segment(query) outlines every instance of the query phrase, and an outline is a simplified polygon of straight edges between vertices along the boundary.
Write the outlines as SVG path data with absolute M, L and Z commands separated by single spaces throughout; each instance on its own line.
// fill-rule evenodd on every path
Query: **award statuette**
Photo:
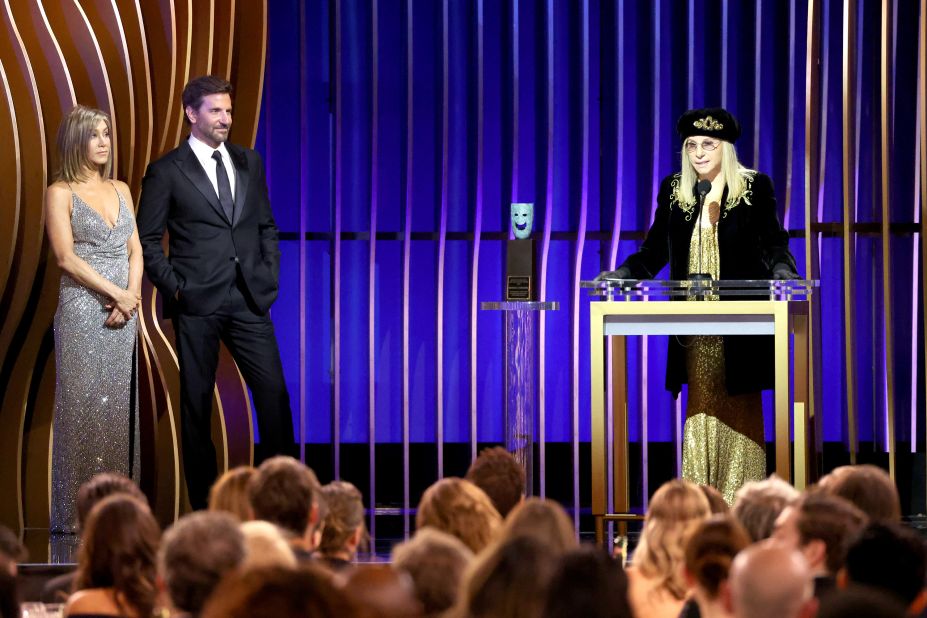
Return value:
M 509 301 L 528 301 L 536 299 L 535 278 L 535 259 L 534 242 L 530 237 L 533 221 L 533 203 L 511 203 L 511 224 L 515 240 L 507 240 L 506 261 L 506 281 L 505 298 Z

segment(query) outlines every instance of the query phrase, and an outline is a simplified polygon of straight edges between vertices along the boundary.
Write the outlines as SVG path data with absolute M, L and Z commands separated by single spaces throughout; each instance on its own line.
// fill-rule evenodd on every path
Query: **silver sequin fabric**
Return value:
M 66 274 L 60 280 L 59 301 L 54 321 L 56 364 L 55 416 L 53 422 L 51 532 L 67 533 L 76 531 L 76 495 L 81 484 L 100 472 L 118 472 L 139 480 L 139 439 L 135 349 L 137 337 L 137 318 L 133 317 L 124 326 L 113 328 L 104 325 L 110 311 L 105 309 L 106 298 L 78 283 Z M 134 218 L 120 193 L 117 222 L 111 229 L 98 212 L 72 193 L 71 223 L 75 253 L 105 278 L 123 288 L 127 287 L 129 271 L 127 242 L 135 228 Z
M 746 481 L 765 479 L 766 467 L 762 401 L 760 392 L 733 396 L 728 394 L 725 383 L 725 363 L 722 336 L 693 336 L 686 338 L 686 362 L 688 378 L 688 397 L 682 449 L 683 453 L 682 470 L 683 478 L 699 484 L 709 485 L 718 489 L 727 503 L 732 505 L 737 491 Z M 701 272 L 707 272 L 717 279 L 720 271 L 720 259 L 715 225 L 702 228 L 696 224 L 690 243 L 689 272 L 699 272 L 699 247 L 702 253 Z

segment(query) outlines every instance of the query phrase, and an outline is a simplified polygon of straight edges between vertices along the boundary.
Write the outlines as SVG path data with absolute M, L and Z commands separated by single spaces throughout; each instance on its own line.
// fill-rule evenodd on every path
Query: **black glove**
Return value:
M 777 263 L 772 270 L 773 279 L 778 280 L 795 280 L 800 278 L 798 274 L 792 270 L 792 269 L 788 264 L 782 263 Z
M 596 281 L 601 281 L 607 279 L 631 279 L 631 270 L 626 266 L 622 266 L 613 271 L 604 271 L 595 278 Z

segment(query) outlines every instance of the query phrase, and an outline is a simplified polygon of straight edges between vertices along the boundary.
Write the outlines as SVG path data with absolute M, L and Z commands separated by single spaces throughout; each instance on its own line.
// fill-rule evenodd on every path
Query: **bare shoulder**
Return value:
M 63 181 L 56 181 L 47 187 L 45 194 L 45 201 L 47 207 L 57 208 L 64 207 L 70 210 L 71 198 L 72 193 L 70 187 Z
M 115 179 L 111 181 L 116 189 L 128 203 L 131 205 L 133 201 L 131 190 L 128 185 L 123 181 Z
M 69 616 L 79 614 L 101 614 L 118 616 L 120 613 L 119 607 L 116 605 L 112 591 L 105 588 L 95 588 L 77 591 L 69 597 L 65 609 L 65 616 Z

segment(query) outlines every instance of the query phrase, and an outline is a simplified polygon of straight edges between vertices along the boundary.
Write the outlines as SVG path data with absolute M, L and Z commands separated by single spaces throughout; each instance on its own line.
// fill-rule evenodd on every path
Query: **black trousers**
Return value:
M 295 448 L 291 408 L 273 325 L 268 314 L 260 315 L 250 300 L 240 275 L 222 305 L 212 315 L 200 316 L 178 313 L 173 319 L 179 358 L 181 390 L 181 423 L 184 471 L 191 505 L 194 509 L 206 509 L 210 487 L 217 478 L 216 450 L 211 437 L 211 413 L 220 342 L 224 342 L 235 360 L 251 392 L 257 415 L 259 436 L 266 454 L 291 454 Z

